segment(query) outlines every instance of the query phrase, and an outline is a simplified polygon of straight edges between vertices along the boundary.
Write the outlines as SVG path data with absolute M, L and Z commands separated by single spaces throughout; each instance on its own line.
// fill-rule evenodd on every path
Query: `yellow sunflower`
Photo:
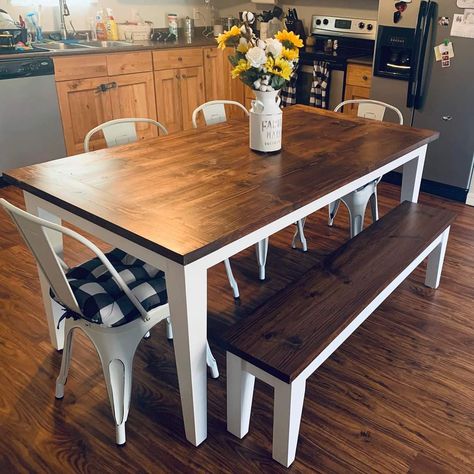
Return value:
M 243 54 L 246 54 L 249 49 L 249 44 L 245 42 L 243 43 L 239 43 L 239 44 L 236 49 L 239 52 Z
M 279 32 L 274 37 L 281 42 L 285 48 L 290 49 L 294 49 L 303 47 L 303 42 L 298 35 L 296 35 L 291 31 L 284 30 Z
M 238 36 L 240 36 L 241 32 L 239 27 L 234 25 L 229 31 L 226 31 L 218 36 L 217 38 L 218 48 L 223 49 L 225 49 L 227 45 L 227 41 Z
M 282 58 L 278 58 L 274 59 L 270 56 L 269 56 L 265 65 L 265 67 L 268 73 L 280 76 L 284 79 L 288 81 L 290 79 L 293 69 L 291 64 L 286 60 Z
M 282 58 L 288 61 L 293 61 L 299 58 L 299 53 L 298 49 L 293 49 L 283 48 L 281 54 L 281 58 Z
M 241 73 L 247 71 L 251 67 L 249 62 L 242 58 L 232 70 L 231 73 L 232 78 L 234 79 L 239 77 Z

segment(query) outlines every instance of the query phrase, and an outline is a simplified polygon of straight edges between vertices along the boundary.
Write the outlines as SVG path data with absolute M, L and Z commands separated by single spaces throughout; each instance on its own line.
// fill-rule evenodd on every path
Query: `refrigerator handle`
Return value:
M 419 12 L 416 25 L 415 32 L 413 47 L 412 67 L 410 71 L 410 75 L 409 79 L 407 97 L 407 107 L 411 109 L 414 105 L 416 88 L 417 87 L 416 80 L 419 62 L 420 52 L 420 46 L 422 34 L 422 22 L 427 10 L 428 2 L 423 0 L 420 4 Z
M 429 4 L 426 19 L 425 26 L 421 48 L 418 73 L 417 75 L 416 90 L 414 104 L 414 109 L 419 109 L 422 107 L 424 100 L 424 90 L 426 89 L 424 86 L 424 74 L 425 58 L 428 48 L 428 40 L 433 27 L 434 27 L 435 14 L 437 9 L 437 3 L 432 0 Z M 429 50 L 428 54 L 430 54 Z

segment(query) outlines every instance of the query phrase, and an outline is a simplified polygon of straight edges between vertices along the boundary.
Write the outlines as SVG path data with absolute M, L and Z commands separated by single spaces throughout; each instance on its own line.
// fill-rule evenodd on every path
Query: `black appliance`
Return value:
M 377 43 L 377 48 L 374 59 L 374 76 L 385 77 L 409 81 L 412 69 L 412 62 L 414 65 L 414 54 L 416 54 L 414 47 L 415 43 L 415 29 L 386 26 L 381 25 L 378 30 Z

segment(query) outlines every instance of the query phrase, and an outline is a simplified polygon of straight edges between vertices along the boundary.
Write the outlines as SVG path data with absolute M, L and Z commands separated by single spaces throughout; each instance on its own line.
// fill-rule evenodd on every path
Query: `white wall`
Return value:
M 315 14 L 335 16 L 349 17 L 373 19 L 377 19 L 378 0 L 294 0 L 290 2 L 279 2 L 279 6 L 287 13 L 288 8 L 296 8 L 300 19 L 304 21 L 303 22 L 307 31 L 311 21 L 311 16 Z M 268 5 L 245 2 L 237 2 L 230 0 L 218 0 L 218 5 L 220 5 L 220 16 L 226 16 L 230 15 L 237 16 L 238 12 L 244 10 L 257 11 L 268 10 L 272 9 L 272 5 Z
M 71 12 L 71 19 L 76 29 L 89 29 L 89 20 L 94 17 L 101 4 L 102 8 L 111 7 L 117 21 L 125 21 L 132 18 L 131 13 L 133 9 L 139 11 L 143 19 L 153 21 L 155 27 L 167 27 L 167 13 L 176 13 L 180 17 L 193 16 L 193 7 L 198 7 L 202 13 L 206 13 L 204 0 L 103 0 L 99 1 L 79 0 L 69 0 L 68 4 Z M 0 8 L 11 14 L 13 18 L 17 19 L 19 14 L 23 15 L 27 12 L 36 10 L 34 4 L 42 3 L 38 0 L 34 0 L 30 6 L 13 6 L 12 3 L 26 5 L 29 0 L 0 0 Z M 46 31 L 59 30 L 59 6 L 42 6 L 41 18 L 42 28 Z M 44 5 L 59 4 L 50 0 L 44 0 Z M 196 27 L 205 23 L 196 21 Z

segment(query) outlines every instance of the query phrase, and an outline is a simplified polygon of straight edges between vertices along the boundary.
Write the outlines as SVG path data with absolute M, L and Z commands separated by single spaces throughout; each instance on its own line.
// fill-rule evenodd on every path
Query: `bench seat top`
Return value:
M 297 280 L 260 307 L 254 313 L 231 327 L 225 337 L 227 350 L 287 383 L 291 383 L 349 324 L 449 226 L 456 216 L 453 212 L 405 201 L 354 238 L 350 240 Z

